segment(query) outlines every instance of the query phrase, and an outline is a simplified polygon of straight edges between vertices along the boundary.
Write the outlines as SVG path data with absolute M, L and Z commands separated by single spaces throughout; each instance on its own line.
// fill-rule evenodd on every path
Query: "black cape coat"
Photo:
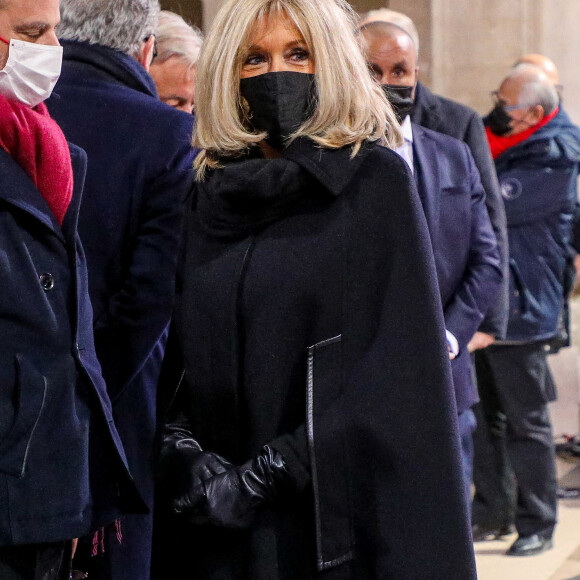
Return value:
M 240 464 L 269 443 L 282 454 L 301 491 L 263 513 L 252 530 L 236 531 L 174 523 L 163 531 L 162 569 L 157 578 L 176 578 L 171 565 L 191 570 L 191 578 L 229 579 L 368 578 L 468 580 L 476 576 L 461 478 L 455 407 L 442 316 L 430 243 L 421 205 L 406 164 L 396 154 L 375 144 L 368 144 L 352 159 L 350 149 L 326 151 L 299 139 L 277 160 L 252 159 L 229 164 L 197 187 L 187 224 L 186 244 L 168 360 L 181 355 L 184 373 L 169 412 L 169 423 L 185 421 L 202 446 Z

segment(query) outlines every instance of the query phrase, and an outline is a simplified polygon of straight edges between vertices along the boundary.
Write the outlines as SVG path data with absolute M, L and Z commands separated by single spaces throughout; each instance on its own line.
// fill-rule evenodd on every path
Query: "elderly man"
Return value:
M 417 186 L 426 216 L 435 257 L 439 286 L 448 336 L 451 364 L 459 421 L 466 501 L 470 501 L 470 493 L 473 458 L 472 432 L 475 426 L 475 419 L 471 408 L 478 400 L 476 387 L 472 377 L 471 358 L 467 352 L 468 345 L 501 287 L 503 279 L 497 243 L 484 202 L 485 196 L 479 175 L 467 145 L 458 140 L 411 123 L 409 113 L 413 107 L 417 78 L 416 48 L 412 37 L 398 26 L 382 22 L 372 22 L 361 29 L 369 67 L 377 81 L 381 84 L 401 121 L 405 142 L 399 152 L 408 162 L 416 178 Z
M 495 107 L 486 118 L 488 140 L 497 170 L 507 215 L 510 253 L 510 293 L 509 320 L 506 339 L 479 353 L 476 360 L 482 403 L 486 416 L 496 418 L 487 431 L 495 451 L 495 460 L 474 472 L 476 493 L 473 504 L 473 520 L 480 538 L 501 536 L 513 520 L 519 535 L 508 551 L 509 555 L 521 556 L 540 553 L 552 547 L 552 537 L 556 521 L 556 479 L 551 425 L 547 403 L 555 398 L 555 389 L 546 358 L 546 344 L 556 333 L 562 304 L 564 273 L 580 160 L 580 132 L 558 114 L 558 95 L 551 80 L 536 66 L 523 64 L 513 68 L 497 90 Z M 511 491 L 509 467 L 513 470 L 517 487 L 517 502 Z
M 68 580 L 73 538 L 90 533 L 118 518 L 122 504 L 143 510 L 127 470 L 120 439 L 112 420 L 111 406 L 94 349 L 91 308 L 88 295 L 86 266 L 76 227 L 87 157 L 81 149 L 68 145 L 60 127 L 51 119 L 43 102 L 50 94 L 60 74 L 62 54 L 55 31 L 60 19 L 58 0 L 5 0 L 0 3 L 0 274 L 5 282 L 0 297 L 0 579 L 5 580 Z
M 150 68 L 150 73 L 156 85 L 161 101 L 179 110 L 189 113 L 194 112 L 195 94 L 195 69 L 203 41 L 203 36 L 200 30 L 191 26 L 178 15 L 169 11 L 161 11 L 159 18 L 159 23 L 156 31 L 157 49 L 157 54 Z
M 553 84 L 558 92 L 558 93 L 561 98 L 561 91 L 562 87 L 559 83 L 559 77 L 558 70 L 554 62 L 544 55 L 534 53 L 530 53 L 520 56 L 514 65 L 515 66 L 522 64 L 528 64 L 536 66 L 542 70 Z
M 96 347 L 113 405 L 113 411 L 134 477 L 150 509 L 153 502 L 152 446 L 155 429 L 157 383 L 173 301 L 175 272 L 184 201 L 190 186 L 194 154 L 190 145 L 193 123 L 193 116 L 167 106 L 158 99 L 154 82 L 147 72 L 152 61 L 159 10 L 158 0 L 61 0 L 61 24 L 58 32 L 64 48 L 63 73 L 48 106 L 69 139 L 85 148 L 89 159 L 84 198 L 79 219 L 79 231 L 86 250 L 89 273 L 89 288 L 94 307 L 94 326 Z M 115 529 L 106 530 L 104 541 L 95 545 L 99 557 L 89 558 L 92 578 L 113 578 L 121 580 L 146 580 L 149 576 L 152 516 L 125 517 Z

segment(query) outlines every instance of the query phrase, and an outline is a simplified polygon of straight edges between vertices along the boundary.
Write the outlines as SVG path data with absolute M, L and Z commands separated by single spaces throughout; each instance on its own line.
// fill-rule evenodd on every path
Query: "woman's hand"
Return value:
M 281 494 L 292 487 L 293 481 L 279 452 L 265 445 L 262 452 L 255 458 L 240 466 L 233 467 L 222 473 L 208 479 L 203 480 L 193 493 L 174 502 L 174 512 L 183 513 L 195 524 L 211 523 L 219 526 L 233 528 L 248 528 L 253 522 L 258 508 L 275 500 Z
M 176 513 L 175 505 L 181 505 L 183 512 L 191 500 L 187 499 L 195 496 L 194 490 L 202 486 L 203 482 L 229 470 L 232 466 L 227 460 L 217 454 L 209 452 L 204 452 L 198 442 L 189 436 L 184 436 L 184 433 L 174 430 L 165 438 L 165 447 L 160 460 L 158 481 L 161 493 Z

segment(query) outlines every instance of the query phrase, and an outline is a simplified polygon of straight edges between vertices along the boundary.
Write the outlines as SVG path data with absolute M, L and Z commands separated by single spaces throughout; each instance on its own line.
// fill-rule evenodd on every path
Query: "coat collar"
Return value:
M 25 212 L 33 217 L 44 226 L 53 232 L 61 241 L 70 240 L 76 230 L 81 193 L 83 188 L 86 163 L 86 154 L 80 148 L 70 145 L 74 179 L 73 196 L 61 228 L 45 200 L 30 178 L 18 164 L 12 159 L 8 153 L 0 149 L 0 199 L 9 204 Z
M 63 71 L 65 75 L 69 66 L 80 65 L 86 65 L 96 68 L 100 73 L 108 76 L 126 86 L 143 93 L 156 97 L 158 96 L 154 81 L 141 64 L 134 58 L 116 50 L 100 45 L 74 41 L 63 40 Z M 58 93 L 58 84 L 55 92 Z
M 416 88 L 414 108 L 411 117 L 412 122 L 418 125 L 425 126 L 435 131 L 440 130 L 443 125 L 443 121 L 440 116 L 438 111 L 439 107 L 438 99 L 434 95 L 427 87 L 418 82 Z
M 352 158 L 352 147 L 348 146 L 338 149 L 330 149 L 319 147 L 311 140 L 307 138 L 299 138 L 294 141 L 285 151 L 283 156 L 299 165 L 311 175 L 329 191 L 336 196 L 340 195 L 349 183 L 368 154 L 376 144 L 371 142 L 365 142 L 356 156 Z

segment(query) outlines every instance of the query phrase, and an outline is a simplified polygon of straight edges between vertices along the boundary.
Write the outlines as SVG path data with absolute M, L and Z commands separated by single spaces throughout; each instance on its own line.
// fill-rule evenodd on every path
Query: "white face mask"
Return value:
M 16 100 L 31 107 L 35 107 L 50 96 L 61 72 L 63 50 L 61 46 L 44 45 L 11 39 L 9 45 L 9 53 L 7 62 L 3 70 L 0 70 L 0 94 L 9 99 Z

